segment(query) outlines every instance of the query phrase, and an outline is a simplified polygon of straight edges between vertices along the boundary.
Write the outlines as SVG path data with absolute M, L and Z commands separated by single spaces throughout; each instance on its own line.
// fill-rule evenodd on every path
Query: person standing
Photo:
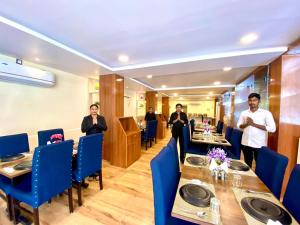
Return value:
M 106 122 L 104 117 L 98 114 L 98 112 L 99 108 L 97 104 L 92 104 L 90 107 L 90 115 L 85 117 L 84 118 L 81 125 L 81 131 L 87 135 L 95 134 L 98 133 L 102 133 L 102 132 L 107 130 L 107 127 Z
M 156 116 L 154 111 L 153 113 L 153 109 L 154 108 L 150 107 L 149 106 L 148 111 L 145 116 L 144 120 L 147 121 L 149 121 L 156 120 Z
M 170 118 L 169 123 L 173 125 L 172 130 L 172 137 L 174 137 L 176 141 L 176 143 L 179 138 L 180 154 L 180 160 L 182 164 L 184 161 L 184 155 L 183 136 L 182 127 L 189 123 L 188 122 L 187 115 L 183 112 L 182 111 L 182 105 L 178 103 L 177 105 L 176 103 L 176 111 L 171 114 Z
M 276 126 L 272 115 L 270 111 L 259 108 L 260 100 L 261 96 L 257 93 L 251 93 L 248 97 L 248 101 L 249 109 L 242 112 L 237 123 L 237 127 L 243 130 L 242 143 L 242 148 L 246 164 L 251 168 L 252 166 L 253 158 L 257 160 L 258 151 L 262 146 L 266 146 L 267 142 L 268 132 L 276 132 Z

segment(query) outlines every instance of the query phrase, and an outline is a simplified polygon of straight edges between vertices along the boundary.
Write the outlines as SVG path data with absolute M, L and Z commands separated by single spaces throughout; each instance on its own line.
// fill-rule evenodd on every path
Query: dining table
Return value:
M 187 154 L 185 161 L 181 169 L 181 175 L 178 186 L 171 214 L 174 217 L 197 224 L 208 225 L 214 224 L 223 225 L 261 225 L 266 224 L 246 212 L 242 206 L 242 202 L 246 199 L 260 198 L 263 201 L 268 201 L 284 209 L 291 218 L 291 224 L 294 225 L 298 224 L 294 218 L 287 211 L 281 203 L 270 191 L 267 187 L 256 175 L 249 167 L 249 171 L 236 171 L 232 170 L 227 173 L 225 179 L 219 179 L 213 176 L 209 168 L 209 161 L 207 156 L 202 156 L 190 154 Z M 218 214 L 213 213 L 211 209 L 211 205 L 200 206 L 196 205 L 182 194 L 183 188 L 188 186 L 186 185 L 195 185 L 205 189 L 219 201 L 220 205 Z M 239 187 L 234 186 L 234 176 L 237 176 L 242 180 Z M 187 159 L 192 157 L 199 157 L 198 163 L 194 164 L 189 163 Z M 241 160 L 236 160 L 240 163 L 245 163 Z M 205 214 L 204 217 L 200 215 Z M 191 195 L 189 198 L 193 198 Z
M 210 145 L 225 146 L 231 146 L 231 143 L 227 140 L 223 134 L 213 133 L 206 134 L 203 132 L 193 132 L 193 133 L 192 137 L 191 142 L 198 143 L 206 144 Z

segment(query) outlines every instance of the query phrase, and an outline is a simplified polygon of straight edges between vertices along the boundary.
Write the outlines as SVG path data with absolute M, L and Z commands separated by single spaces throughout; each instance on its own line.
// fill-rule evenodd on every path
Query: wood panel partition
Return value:
M 148 108 L 151 107 L 152 107 L 154 111 L 157 110 L 157 97 L 158 99 L 157 95 L 159 93 L 155 91 L 147 91 L 146 94 L 146 111 L 148 111 Z
M 168 120 L 170 115 L 169 112 L 169 97 L 162 97 L 162 114 L 164 117 L 167 122 Z
M 157 122 L 158 120 L 157 125 L 157 136 L 156 134 L 157 139 L 161 139 L 165 138 L 166 134 L 166 127 L 167 121 L 165 120 L 163 115 L 161 114 L 157 114 L 156 116 Z
M 117 166 L 121 167 L 126 168 L 140 158 L 141 154 L 141 133 L 133 117 L 123 117 L 119 118 L 115 118 L 116 126 L 116 131 L 114 135 L 116 138 L 116 145 L 112 154 L 111 164 Z

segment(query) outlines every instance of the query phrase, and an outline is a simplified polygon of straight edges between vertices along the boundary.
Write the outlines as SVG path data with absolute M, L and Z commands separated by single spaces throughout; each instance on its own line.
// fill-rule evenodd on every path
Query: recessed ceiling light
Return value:
M 183 100 L 183 97 L 180 97 L 179 100 Z
M 152 75 L 147 75 L 147 78 L 150 79 L 152 78 Z
M 161 85 L 161 88 L 166 88 L 168 86 L 164 85 Z
M 173 94 L 174 98 L 175 97 L 179 95 L 176 93 Z
M 250 33 L 244 36 L 240 39 L 240 43 L 245 45 L 250 44 L 257 40 L 258 39 L 258 35 L 254 33 Z
M 123 78 L 118 78 L 115 80 L 119 82 L 123 81 Z
M 210 90 L 209 95 L 212 95 L 214 93 L 211 91 Z
M 213 83 L 215 84 L 213 85 L 220 85 L 222 83 L 218 81 L 217 81 Z
M 158 97 L 158 94 L 157 94 L 154 96 Z
M 226 72 L 232 70 L 232 67 L 224 67 L 223 70 L 224 71 Z
M 126 86 L 126 90 L 127 89 L 130 87 Z
M 39 61 L 41 60 L 37 57 L 36 56 L 35 61 Z
M 206 99 L 210 99 L 210 97 L 206 97 Z
M 119 55 L 118 59 L 119 61 L 124 63 L 127 62 L 128 62 L 129 58 L 127 55 L 123 54 Z

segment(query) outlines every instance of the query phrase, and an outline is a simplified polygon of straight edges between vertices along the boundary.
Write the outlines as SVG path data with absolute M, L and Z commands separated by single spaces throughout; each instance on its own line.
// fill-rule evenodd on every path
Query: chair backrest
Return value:
M 74 173 L 74 178 L 79 182 L 86 177 L 92 174 L 101 170 L 102 166 L 102 151 L 103 135 L 102 133 L 100 134 L 95 134 L 81 137 L 79 140 L 77 156 L 76 168 L 74 168 L 73 175 Z
M 32 164 L 32 190 L 34 201 L 33 207 L 37 207 L 49 200 L 53 197 L 61 193 L 72 186 L 72 162 L 73 140 L 69 140 L 49 145 L 44 145 L 36 148 L 34 152 Z
M 230 142 L 231 146 L 231 147 L 227 149 L 235 156 L 232 158 L 239 159 L 240 159 L 241 151 L 241 144 L 242 136 L 243 132 L 242 131 L 237 129 L 233 129 L 231 134 L 229 142 Z
M 66 140 L 64 138 L 64 133 L 63 129 L 59 128 L 55 129 L 52 129 L 48 130 L 38 131 L 38 145 L 40 146 L 47 145 L 47 142 L 50 141 L 51 136 L 54 134 L 62 134 L 63 138 L 62 137 L 62 141 Z
M 147 121 L 147 122 L 146 128 L 147 138 L 151 139 L 155 138 L 156 134 L 157 124 L 157 120 L 153 120 L 151 121 Z
M 299 164 L 295 166 L 290 176 L 287 187 L 284 197 L 283 202 L 283 204 L 294 217 L 297 221 L 299 224 L 300 222 L 300 196 L 299 192 L 300 182 L 300 164 Z
M 226 129 L 225 135 L 225 139 L 229 141 L 230 141 L 230 139 L 233 129 L 232 127 L 228 126 Z
M 179 164 L 179 158 L 177 146 L 177 142 L 176 142 L 175 138 L 172 137 L 172 139 L 171 137 L 167 145 L 169 147 L 175 152 L 177 159 L 176 161 L 178 166 L 177 165 L 177 170 L 180 171 Z
M 282 184 L 285 172 L 288 162 L 288 158 L 266 147 L 262 147 L 258 152 L 258 155 L 256 164 L 256 168 L 255 172 L 257 175 L 265 184 L 278 199 L 280 198 Z
M 188 126 L 184 126 L 182 129 L 183 145 L 185 153 L 189 148 L 190 142 L 190 133 L 189 128 Z
M 175 197 L 179 180 L 179 172 L 177 169 L 178 165 L 176 161 L 176 156 L 174 151 L 168 147 L 164 147 L 158 155 L 151 160 L 152 179 L 153 185 L 154 202 L 155 220 L 155 225 L 166 225 L 168 219 L 171 215 L 171 212 Z
M 29 147 L 28 136 L 26 133 L 21 133 L 21 134 L 2 136 L 0 138 L 0 157 L 3 157 L 11 155 L 15 155 L 20 153 L 29 152 Z
M 223 130 L 223 127 L 224 123 L 223 122 L 219 120 L 216 128 L 216 132 L 221 134 Z
M 192 119 L 190 121 L 191 131 L 192 135 L 195 130 L 195 121 L 196 120 Z

